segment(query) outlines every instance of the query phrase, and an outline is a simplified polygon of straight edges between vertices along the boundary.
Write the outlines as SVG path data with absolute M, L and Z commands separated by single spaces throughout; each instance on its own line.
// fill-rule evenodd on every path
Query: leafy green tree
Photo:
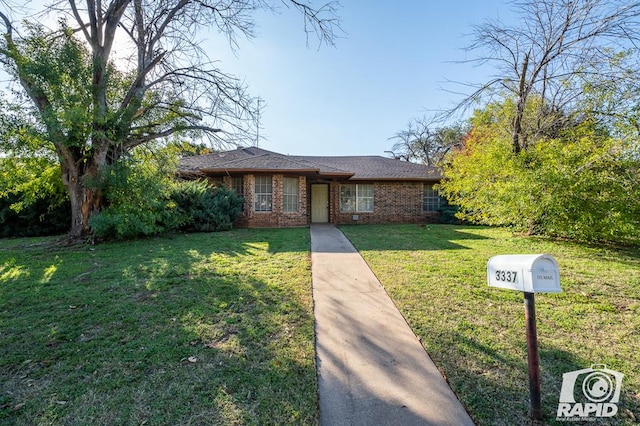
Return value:
M 62 184 L 59 166 L 49 158 L 41 157 L 6 157 L 0 158 L 0 237 L 49 235 L 54 234 L 60 234 L 68 231 L 68 217 L 70 208 L 67 194 Z
M 514 25 L 493 20 L 474 27 L 475 39 L 469 49 L 479 53 L 476 62 L 493 65 L 496 71 L 494 78 L 477 86 L 475 92 L 461 103 L 461 107 L 476 105 L 479 100 L 488 106 L 476 112 L 472 120 L 473 130 L 465 141 L 465 146 L 448 158 L 441 190 L 452 203 L 459 205 L 459 215 L 472 222 L 511 226 L 520 231 L 588 240 L 624 241 L 637 239 L 639 234 L 638 219 L 639 192 L 638 177 L 638 150 L 640 90 L 638 83 L 640 3 L 617 0 L 527 0 L 512 3 L 519 18 Z
M 59 164 L 47 149 L 39 149 L 44 143 L 36 132 L 27 131 L 29 126 L 23 126 L 26 122 L 17 110 L 14 120 L 7 120 L 10 105 L 0 105 L 0 185 L 0 227 L 2 236 L 30 236 L 46 234 L 58 234 L 68 231 L 68 218 L 61 222 L 62 214 L 69 214 L 69 202 L 68 195 L 62 183 Z
M 630 156 L 629 146 L 622 140 L 604 135 L 588 123 L 584 123 L 562 139 L 553 139 L 536 144 L 528 170 L 539 193 L 544 194 L 544 207 L 536 221 L 539 233 L 582 240 L 599 241 L 637 241 L 640 236 L 640 182 L 638 173 L 640 160 Z
M 100 239 L 127 239 L 158 234 L 164 232 L 175 230 L 188 221 L 179 209 L 177 205 L 170 197 L 175 182 L 173 178 L 176 166 L 175 146 L 163 147 L 150 146 L 137 148 L 113 164 L 101 169 L 102 173 L 95 182 L 87 182 L 87 184 L 100 190 L 105 198 L 102 210 L 91 216 L 89 223 L 95 236 Z
M 62 184 L 59 166 L 46 157 L 30 157 L 24 158 L 6 157 L 0 159 L 0 198 L 12 196 L 19 199 L 11 208 L 17 212 L 39 200 L 46 198 L 51 204 L 51 208 L 55 208 L 69 200 Z
M 475 223 L 509 226 L 520 232 L 593 241 L 637 241 L 640 236 L 640 160 L 632 145 L 623 139 L 611 137 L 608 132 L 591 120 L 586 120 L 561 133 L 558 137 L 541 140 L 518 155 L 513 153 L 510 136 L 503 123 L 513 118 L 517 103 L 508 101 L 501 104 L 492 104 L 476 112 L 472 121 L 474 127 L 465 142 L 465 146 L 449 157 L 444 170 L 445 178 L 440 186 L 441 193 L 452 203 L 459 206 L 458 217 Z M 533 105 L 531 115 L 535 114 Z
M 106 169 L 136 147 L 178 136 L 209 136 L 213 141 L 233 143 L 236 137 L 247 136 L 254 115 L 253 100 L 239 80 L 217 68 L 201 47 L 198 30 L 211 27 L 227 37 L 232 47 L 237 47 L 237 36 L 253 37 L 255 10 L 274 7 L 270 2 L 261 0 L 146 1 L 140 0 L 86 0 L 84 7 L 76 0 L 58 1 L 52 8 L 62 16 L 58 31 L 49 31 L 36 23 L 28 23 L 17 32 L 8 12 L 0 10 L 0 19 L 4 26 L 4 36 L 0 41 L 0 60 L 19 86 L 16 92 L 19 107 L 4 110 L 5 121 L 28 132 L 39 133 L 42 144 L 35 148 L 49 151 L 60 164 L 62 181 L 68 193 L 72 211 L 70 237 L 80 237 L 90 233 L 89 218 L 103 207 L 104 193 L 101 186 L 96 184 Z M 321 42 L 332 43 L 337 23 L 334 4 L 330 2 L 315 9 L 305 1 L 287 0 L 286 4 L 300 11 L 304 18 L 305 30 L 314 31 Z M 118 40 L 118 67 L 113 49 Z M 11 144 L 15 139 L 8 139 L 4 144 Z

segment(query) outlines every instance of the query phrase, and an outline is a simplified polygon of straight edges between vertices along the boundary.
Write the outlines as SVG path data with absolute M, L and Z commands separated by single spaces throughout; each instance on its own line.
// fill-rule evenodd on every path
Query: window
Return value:
M 425 184 L 423 188 L 423 211 L 428 212 L 434 212 L 446 204 L 445 200 L 439 195 L 438 191 L 434 189 L 432 185 Z
M 244 197 L 244 193 L 243 178 L 242 176 L 238 177 L 232 177 L 231 189 L 240 197 Z
M 340 212 L 373 212 L 374 207 L 373 198 L 373 184 L 345 184 L 340 186 Z
M 243 178 L 244 177 L 241 176 L 237 177 L 232 177 L 231 188 L 231 190 L 244 200 L 244 189 Z M 245 205 L 243 201 L 241 208 L 241 211 L 245 212 Z
M 286 177 L 285 176 L 283 186 L 283 208 L 284 212 L 298 212 L 299 188 L 299 182 L 298 178 Z
M 254 210 L 257 212 L 268 212 L 272 211 L 272 176 L 255 176 L 255 186 L 254 191 L 255 197 Z

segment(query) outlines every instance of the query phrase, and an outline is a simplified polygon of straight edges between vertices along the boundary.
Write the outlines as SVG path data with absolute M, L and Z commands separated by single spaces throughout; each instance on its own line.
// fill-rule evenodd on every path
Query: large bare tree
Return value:
M 273 9 L 279 4 L 264 0 L 87 0 L 57 0 L 46 10 L 63 16 L 58 29 L 46 31 L 36 24 L 18 29 L 7 10 L 0 12 L 5 33 L 0 45 L 0 60 L 19 83 L 27 102 L 23 113 L 32 112 L 33 124 L 40 130 L 43 141 L 54 150 L 60 162 L 64 184 L 69 193 L 72 208 L 71 237 L 80 237 L 90 232 L 88 221 L 91 215 L 100 210 L 103 197 L 98 186 L 92 183 L 99 179 L 103 168 L 137 146 L 161 139 L 192 133 L 209 136 L 221 143 L 247 131 L 255 110 L 253 100 L 238 79 L 224 72 L 202 47 L 200 33 L 211 28 L 225 36 L 235 49 L 239 37 L 252 37 L 254 33 L 254 12 L 259 9 Z M 308 1 L 283 0 L 282 5 L 296 9 L 303 15 L 306 34 L 316 34 L 320 43 L 332 44 L 339 24 L 334 1 L 314 8 Z
M 517 153 L 526 148 L 540 135 L 549 135 L 581 118 L 576 114 L 585 113 L 609 115 L 617 113 L 611 106 L 630 99 L 638 100 L 638 42 L 640 38 L 640 2 L 625 0 L 525 0 L 513 2 L 515 26 L 496 20 L 491 20 L 474 27 L 474 41 L 468 49 L 480 53 L 477 62 L 494 66 L 497 71 L 493 79 L 476 87 L 474 93 L 463 101 L 462 107 L 493 96 L 514 98 L 516 111 L 511 130 L 513 151 Z M 524 121 L 526 108 L 534 108 L 533 119 Z M 604 94 L 608 97 L 608 108 L 601 102 L 593 101 Z

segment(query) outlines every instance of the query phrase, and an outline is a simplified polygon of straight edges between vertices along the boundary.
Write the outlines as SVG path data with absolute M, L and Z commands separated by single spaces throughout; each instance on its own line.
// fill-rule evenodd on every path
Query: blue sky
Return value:
M 507 0 L 341 0 L 341 6 L 337 12 L 343 32 L 333 46 L 319 46 L 312 34 L 308 43 L 304 32 L 302 15 L 295 10 L 281 6 L 278 12 L 261 11 L 256 14 L 256 37 L 250 40 L 239 38 L 239 49 L 233 52 L 222 35 L 209 33 L 202 46 L 223 71 L 233 74 L 245 82 L 251 95 L 263 99 L 259 147 L 291 155 L 387 155 L 394 142 L 388 139 L 406 128 L 410 119 L 451 107 L 463 97 L 450 92 L 470 91 L 463 86 L 447 82 L 479 83 L 488 80 L 494 70 L 460 62 L 477 56 L 462 49 L 471 42 L 472 25 L 496 18 L 506 21 L 512 14 Z M 31 5 L 32 10 L 40 10 L 42 0 L 35 0 Z M 330 0 L 308 0 L 316 6 Z M 4 73 L 0 73 L 0 81 L 5 80 Z
M 488 18 L 507 20 L 511 7 L 502 0 L 414 1 L 343 0 L 338 12 L 344 33 L 334 46 L 321 46 L 311 37 L 307 46 L 301 14 L 283 7 L 278 14 L 262 12 L 257 15 L 257 38 L 250 40 L 240 40 L 240 48 L 234 55 L 218 38 L 207 41 L 210 57 L 221 61 L 220 67 L 244 80 L 253 96 L 259 96 L 264 100 L 265 108 L 261 118 L 261 136 L 259 147 L 287 154 L 306 155 L 383 155 L 394 143 L 388 139 L 406 127 L 409 120 L 435 110 L 450 107 L 462 98 L 449 92 L 469 90 L 446 80 L 478 83 L 486 80 L 494 70 L 454 62 L 476 57 L 461 49 L 470 43 L 471 25 L 481 23 Z

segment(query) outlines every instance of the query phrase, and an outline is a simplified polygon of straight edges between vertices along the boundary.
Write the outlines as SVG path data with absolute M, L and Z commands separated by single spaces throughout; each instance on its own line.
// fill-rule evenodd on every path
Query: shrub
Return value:
M 234 192 L 222 187 L 214 187 L 203 181 L 186 181 L 175 184 L 171 199 L 176 203 L 181 214 L 185 219 L 184 224 L 179 228 L 183 230 L 205 232 L 228 230 L 232 228 L 233 223 L 241 211 L 242 199 Z
M 93 215 L 89 222 L 95 236 L 100 239 L 127 239 L 153 235 L 177 229 L 185 223 L 186 219 L 178 209 L 176 204 L 169 198 L 171 179 L 160 169 L 149 167 L 143 162 L 131 159 L 107 168 L 100 181 L 95 183 L 104 191 L 107 204 L 100 213 Z
M 166 175 L 162 169 L 155 169 L 133 161 L 111 166 L 99 184 L 103 188 L 108 205 L 99 213 L 91 217 L 90 224 L 97 239 L 127 239 L 154 235 L 165 232 L 182 231 L 213 232 L 231 229 L 234 222 L 241 210 L 242 199 L 228 189 L 214 187 L 203 181 L 177 181 Z
M 16 204 L 20 203 L 20 197 L 15 195 L 11 195 L 0 198 L 0 238 L 13 237 L 26 237 L 56 235 L 63 234 L 68 231 L 71 214 L 70 202 L 67 200 L 59 204 L 54 200 L 49 197 L 40 198 L 28 204 L 23 204 L 19 210 L 15 209 Z
M 438 217 L 438 223 L 445 224 L 460 224 L 464 222 L 456 216 L 459 210 L 457 206 L 450 205 L 446 205 L 441 207 L 437 209 Z
M 516 231 L 586 241 L 605 241 L 627 243 L 637 242 L 640 238 L 640 186 L 638 182 L 639 161 L 624 141 L 600 134 L 588 121 L 555 139 L 541 139 L 524 151 L 514 154 L 507 138 L 486 136 L 476 129 L 469 135 L 464 148 L 453 155 L 446 167 L 440 189 L 449 202 L 458 206 L 457 217 L 470 222 L 489 225 L 510 226 Z
M 23 237 L 61 234 L 69 230 L 71 213 L 68 195 L 62 183 L 60 167 L 51 159 L 43 156 L 23 157 L 8 156 L 0 159 L 0 237 Z

